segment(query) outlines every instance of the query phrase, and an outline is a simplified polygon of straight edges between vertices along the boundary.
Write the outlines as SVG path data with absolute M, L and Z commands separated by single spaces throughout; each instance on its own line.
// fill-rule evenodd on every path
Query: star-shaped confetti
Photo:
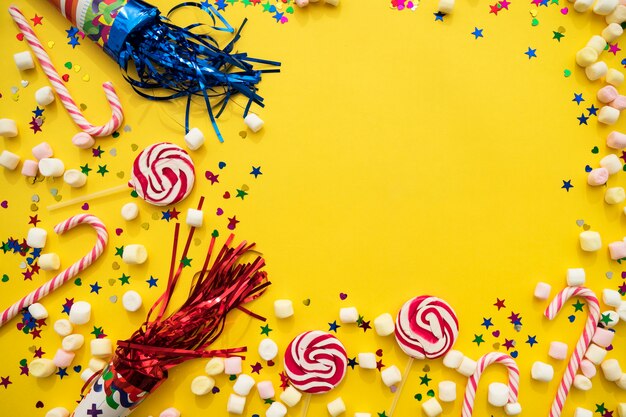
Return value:
M 130 276 L 126 276 L 124 272 L 121 277 L 118 278 L 118 279 L 121 283 L 122 286 L 128 284 L 129 284 L 129 279 L 131 278 Z
M 609 325 L 613 320 L 611 319 L 611 315 L 608 313 L 604 314 L 601 314 L 601 317 L 600 322 L 601 322 L 606 325 Z
M 157 283 L 158 279 L 153 277 L 154 276 L 150 276 L 150 279 L 145 281 L 149 284 L 149 288 L 156 287 L 157 287 Z
M 368 329 L 371 329 L 370 325 L 370 321 L 362 321 L 362 322 L 358 327 L 362 328 L 365 333 Z
M 581 300 L 577 300 L 575 304 L 572 304 L 575 310 L 574 310 L 575 312 L 580 311 L 582 312 L 585 305 L 586 304 L 579 301 Z
M 618 54 L 616 53 L 622 50 L 618 47 L 618 43 L 614 43 L 616 44 L 609 44 L 608 52 L 613 54 L 614 55 Z
M 94 326 L 93 329 L 93 331 L 89 333 L 92 334 L 97 338 L 102 338 L 106 337 L 106 335 L 102 327 L 98 327 Z
M 444 20 L 444 16 L 447 14 L 440 12 L 435 12 L 437 13 L 433 13 L 435 17 L 435 21 L 439 21 L 443 22 Z
M 74 48 L 79 45 L 80 45 L 80 43 L 77 37 L 73 37 L 69 39 L 68 44 L 72 46 L 72 48 Z
M 351 369 L 355 369 L 353 368 L 358 365 L 357 360 L 356 362 L 356 357 L 352 358 L 348 358 L 348 362 L 347 366 L 351 368 Z
M 536 51 L 536 49 L 531 49 L 533 48 L 528 47 L 528 50 L 523 54 L 527 55 L 529 60 L 532 58 L 537 58 Z
M 475 27 L 474 31 L 470 33 L 476 38 L 474 39 L 476 39 L 484 37 L 483 34 L 483 29 L 478 29 L 480 28 Z
M 180 261 L 184 268 L 185 267 L 191 267 L 191 263 L 193 259 L 191 258 L 185 257 Z
M 562 180 L 563 184 L 561 188 L 567 190 L 565 191 L 569 192 L 569 189 L 575 187 L 571 184 L 571 180 Z
M 93 169 L 89 168 L 88 164 L 83 165 L 85 166 L 80 166 L 81 172 L 86 175 L 89 175 L 89 172 Z
M 578 121 L 579 121 L 579 125 L 587 125 L 588 116 L 587 118 L 584 114 L 584 113 L 579 117 L 577 117 Z
M 114 256 L 119 256 L 121 258 L 123 257 L 124 247 L 125 246 L 120 246 L 122 247 L 115 247 L 115 250 L 116 252 Z
M 483 336 L 481 333 L 480 335 L 474 334 L 474 340 L 471 342 L 478 344 L 476 345 L 480 346 L 480 344 L 485 342 L 484 338 L 483 340 Z
M 493 305 L 498 308 L 498 312 L 501 308 L 506 308 L 505 303 L 505 299 L 500 300 L 500 299 L 497 298 L 497 301 Z
M 273 329 L 270 328 L 268 324 L 267 324 L 263 326 L 260 326 L 261 330 L 261 335 L 264 335 L 269 337 L 269 334 Z
M 600 109 L 596 108 L 593 104 L 588 108 L 586 109 L 588 112 L 590 117 L 591 116 L 597 116 L 597 111 Z
M 30 19 L 33 21 L 33 26 L 42 25 L 42 22 L 43 16 L 39 16 L 36 14 L 35 13 L 35 17 Z
M 489 327 L 493 326 L 492 319 L 493 318 L 483 318 L 483 322 L 481 326 L 483 326 L 487 329 L 489 329 Z
M 172 209 L 168 210 L 170 214 L 170 218 L 178 220 L 178 216 L 180 215 L 180 212 L 175 209 L 177 208 L 173 207 Z
M 56 373 L 60 378 L 62 381 L 63 377 L 68 376 L 67 370 L 66 369 L 68 368 L 58 368 L 58 371 Z
M 229 223 L 228 224 L 228 228 L 229 230 L 233 230 L 237 227 L 236 226 L 240 221 L 236 219 L 236 216 L 231 217 L 233 218 L 228 218 Z
M 261 166 L 257 167 L 252 166 L 252 170 L 250 173 L 250 175 L 252 175 L 256 178 L 260 175 L 262 175 L 261 168 Z
M 90 293 L 94 293 L 99 294 L 99 290 L 103 288 L 97 284 L 99 283 L 97 282 L 93 283 L 95 284 L 89 284 L 91 288 Z
M 102 166 L 98 165 L 98 168 L 97 173 L 101 174 L 104 177 L 105 174 L 109 172 L 107 169 L 107 165 L 106 164 Z
M 261 364 L 257 361 L 254 365 L 250 365 L 252 369 L 251 372 L 251 373 L 255 373 L 260 374 L 260 372 L 262 369 L 263 368 Z
M 240 199 L 244 200 L 244 197 L 249 194 L 245 191 L 240 189 L 237 189 L 237 194 L 235 198 L 242 198 Z
M 586 100 L 583 98 L 583 94 L 581 92 L 580 94 L 574 93 L 574 98 L 571 100 L 577 103 L 578 106 L 582 102 Z
M 511 324 L 517 324 L 517 325 L 521 324 L 521 317 L 519 314 L 512 311 L 510 316 L 507 318 L 510 320 Z
M 66 303 L 62 305 L 63 308 L 62 313 L 65 313 L 69 315 L 70 310 L 74 302 L 74 298 L 70 299 L 65 298 Z
M 425 376 L 421 376 L 419 377 L 420 381 L 420 386 L 423 385 L 424 385 L 428 386 L 430 381 L 432 381 L 432 379 L 428 377 L 428 374 L 423 375 Z
M 34 358 L 42 358 L 45 353 L 42 349 L 41 347 L 37 348 L 36 348 L 33 355 Z
M 72 26 L 71 26 L 69 30 L 66 30 L 67 34 L 67 38 L 75 37 L 78 33 L 79 31 L 76 27 Z
M 338 328 L 342 327 L 336 323 L 336 320 L 331 323 L 328 323 L 329 327 L 329 331 L 334 331 L 336 333 Z
M 515 342 L 514 340 L 510 340 L 505 338 L 505 342 L 503 344 L 504 347 L 506 347 L 507 351 L 515 347 Z
M 383 364 L 382 359 L 381 359 L 376 362 L 376 367 L 379 372 L 385 367 L 384 362 Z
M 537 339 L 536 341 L 536 336 L 532 336 L 528 335 L 528 338 L 526 342 L 524 342 L 530 345 L 530 347 L 532 347 L 536 344 L 538 344 Z
M 553 31 L 553 39 L 557 40 L 559 43 L 562 37 L 563 38 L 565 35 L 562 33 L 557 31 Z
M 97 148 L 92 148 L 92 156 L 94 157 L 101 158 L 103 151 L 99 145 Z
M 29 220 L 28 224 L 32 224 L 33 225 L 36 227 L 38 222 L 41 222 L 41 220 L 38 220 L 38 216 L 37 214 L 34 216 L 29 216 L 30 220 Z
M 0 385 L 4 387 L 6 389 L 8 389 L 8 385 L 12 384 L 12 382 L 10 380 L 10 376 L 5 376 L 7 377 L 0 377 Z

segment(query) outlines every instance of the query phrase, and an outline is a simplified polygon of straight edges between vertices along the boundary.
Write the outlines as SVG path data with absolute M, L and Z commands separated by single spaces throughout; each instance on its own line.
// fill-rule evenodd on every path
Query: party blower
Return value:
M 247 20 L 236 30 L 224 19 L 210 2 L 184 2 L 171 9 L 167 16 L 162 16 L 159 9 L 141 0 L 49 0 L 63 15 L 87 37 L 99 44 L 121 67 L 124 77 L 138 94 L 148 99 L 160 101 L 186 97 L 185 132 L 189 132 L 189 112 L 193 96 L 203 97 L 210 118 L 218 139 L 223 141 L 215 119 L 221 115 L 232 96 L 240 94 L 248 99 L 243 115 L 245 118 L 253 102 L 263 108 L 263 99 L 257 92 L 262 73 L 278 72 L 278 68 L 256 69 L 253 64 L 263 64 L 275 67 L 280 66 L 279 62 L 253 58 L 242 52 L 232 52 Z M 182 28 L 170 22 L 169 17 L 176 11 L 186 7 L 195 7 L 205 11 L 212 21 L 210 29 L 234 34 L 233 38 L 222 49 L 214 37 L 206 33 L 196 33 L 207 26 L 198 22 Z M 11 5 L 9 12 L 20 29 L 37 53 L 37 48 L 30 41 L 36 38 L 17 7 Z M 64 96 L 53 81 L 54 76 L 51 81 L 60 96 Z M 44 67 L 41 55 L 36 54 Z

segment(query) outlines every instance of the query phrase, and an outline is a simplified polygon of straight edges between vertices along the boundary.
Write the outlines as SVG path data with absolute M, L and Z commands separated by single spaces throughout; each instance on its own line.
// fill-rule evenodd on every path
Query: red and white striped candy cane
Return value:
M 30 26 L 21 11 L 14 5 L 8 8 L 10 14 L 38 59 L 41 66 L 55 90 L 60 99 L 74 121 L 84 132 L 96 137 L 107 136 L 111 134 L 119 128 L 123 119 L 123 113 L 121 103 L 110 81 L 103 84 L 104 91 L 108 102 L 112 110 L 112 117 L 105 125 L 99 126 L 95 126 L 87 121 L 71 96 L 64 83 L 51 61 L 43 46 Z
M 517 403 L 519 388 L 519 370 L 515 361 L 508 355 L 496 352 L 490 352 L 483 356 L 478 360 L 476 370 L 470 378 L 466 387 L 462 409 L 462 417 L 470 417 L 472 416 L 478 382 L 486 367 L 494 363 L 499 363 L 507 366 L 509 379 L 508 383 L 509 391 L 509 403 Z
M 89 224 L 97 231 L 97 240 L 95 246 L 84 256 L 69 267 L 41 286 L 1 313 L 0 318 L 0 327 L 9 321 L 19 313 L 24 308 L 38 301 L 80 273 L 95 261 L 102 253 L 108 241 L 108 234 L 104 224 L 95 216 L 88 214 L 82 214 L 73 216 L 66 220 L 56 225 L 54 229 L 57 234 L 62 234 L 80 224 Z
M 550 417 L 560 417 L 563 408 L 574 378 L 579 368 L 580 364 L 596 330 L 600 315 L 600 311 L 598 299 L 592 290 L 584 287 L 567 287 L 560 291 L 555 297 L 545 311 L 544 316 L 550 320 L 554 319 L 569 299 L 573 297 L 581 297 L 585 299 L 589 309 L 589 313 L 584 330 L 576 345 L 573 353 L 570 358 L 566 371 L 560 383 L 550 411 Z

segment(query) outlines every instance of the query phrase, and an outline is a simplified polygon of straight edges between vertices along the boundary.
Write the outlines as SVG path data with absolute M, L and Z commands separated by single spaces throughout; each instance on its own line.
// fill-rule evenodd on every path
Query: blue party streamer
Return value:
M 162 16 L 158 9 L 140 0 L 130 0 L 119 12 L 111 28 L 109 39 L 104 48 L 107 53 L 116 60 L 124 72 L 123 76 L 137 93 L 143 97 L 158 101 L 187 97 L 185 121 L 185 132 L 189 132 L 189 119 L 190 107 L 193 96 L 203 96 L 208 114 L 218 139 L 224 141 L 215 120 L 221 115 L 230 99 L 240 93 L 248 99 L 243 116 L 245 117 L 253 103 L 264 107 L 263 98 L 257 92 L 262 73 L 280 72 L 278 68 L 255 69 L 253 64 L 262 64 L 276 67 L 281 66 L 279 62 L 249 57 L 245 52 L 232 53 L 235 45 L 247 20 L 245 19 L 237 31 L 228 23 L 210 3 L 183 2 L 171 9 L 167 16 Z M 223 49 L 208 33 L 199 34 L 191 31 L 208 25 L 197 23 L 182 28 L 171 23 L 169 17 L 176 11 L 188 7 L 196 7 L 205 11 L 212 21 L 211 29 L 235 34 Z M 217 19 L 223 25 L 217 27 Z M 218 107 L 215 114 L 213 108 Z

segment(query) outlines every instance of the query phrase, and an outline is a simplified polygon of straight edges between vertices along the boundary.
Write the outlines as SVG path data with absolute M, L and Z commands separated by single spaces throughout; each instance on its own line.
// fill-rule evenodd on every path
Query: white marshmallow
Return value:
M 293 316 L 294 312 L 292 301 L 287 299 L 279 299 L 274 302 L 274 308 L 275 316 L 280 319 L 287 318 Z
M 494 382 L 489 384 L 488 389 L 488 403 L 496 407 L 502 407 L 506 405 L 508 401 L 509 393 L 509 387 L 505 384 L 498 382 Z
M 578 12 L 583 13 L 581 12 L 586 12 L 593 4 L 594 0 L 576 0 L 574 4 L 574 9 Z
M 29 247 L 33 248 L 43 248 L 45 245 L 47 237 L 47 231 L 42 228 L 34 227 L 29 229 L 27 236 L 26 242 Z
M 618 204 L 622 203 L 626 198 L 626 193 L 622 187 L 610 187 L 605 190 L 605 194 L 604 199 L 606 203 L 611 205 Z
M 577 64 L 583 68 L 587 67 L 597 61 L 598 57 L 598 52 L 594 49 L 590 47 L 586 46 L 578 51 L 575 56 Z
M 205 139 L 202 131 L 197 128 L 192 128 L 184 137 L 185 142 L 188 148 L 193 151 L 199 149 L 204 143 Z
M 263 360 L 268 361 L 273 360 L 278 354 L 278 345 L 273 340 L 269 338 L 264 338 L 259 344 L 258 351 L 259 355 Z
M 601 368 L 605 377 L 609 381 L 614 382 L 619 380 L 622 375 L 622 371 L 619 363 L 617 359 L 607 359 L 601 363 Z
M 445 402 L 455 402 L 457 394 L 456 393 L 456 383 L 452 381 L 441 381 L 438 386 L 438 396 L 440 401 Z
M 227 404 L 227 412 L 234 414 L 243 414 L 245 407 L 246 402 L 246 398 L 239 396 L 235 394 L 230 394 Z
M 56 321 L 55 322 L 53 326 L 54 331 L 60 336 L 63 337 L 67 336 L 71 334 L 73 330 L 73 327 L 69 320 L 65 319 L 60 319 Z M 66 349 L 64 348 L 64 350 L 68 350 Z
M 386 368 L 381 371 L 381 377 L 383 382 L 386 386 L 390 387 L 398 383 L 402 380 L 402 376 L 400 370 L 394 365 Z
M 327 408 L 329 413 L 332 417 L 336 417 L 344 413 L 345 413 L 346 409 L 345 403 L 343 401 L 341 397 L 340 397 L 327 404 Z
M 597 232 L 588 230 L 580 233 L 579 237 L 581 249 L 584 251 L 591 252 L 598 251 L 602 246 L 601 235 Z
M 585 283 L 586 277 L 584 268 L 569 268 L 567 271 L 567 286 L 583 286 Z
M 600 166 L 606 169 L 609 173 L 611 175 L 615 174 L 622 171 L 623 165 L 617 155 L 613 154 L 609 154 L 600 160 Z
M 42 158 L 38 164 L 40 173 L 46 177 L 59 177 L 63 175 L 65 168 L 64 163 L 60 159 L 56 158 Z
M 211 377 L 202 375 L 204 376 L 198 376 L 193 379 L 190 386 L 191 392 L 195 395 L 200 396 L 208 394 L 212 390 L 215 385 L 215 380 Z
M 613 42 L 617 40 L 623 33 L 623 29 L 620 24 L 616 23 L 610 23 L 612 24 L 608 24 L 606 28 L 601 32 L 602 37 L 608 42 Z
M 340 317 L 340 321 L 345 324 L 350 323 L 354 323 L 358 321 L 359 315 L 357 309 L 354 307 L 344 307 L 346 308 L 341 308 L 340 311 L 339 315 Z
M 44 378 L 49 376 L 56 372 L 57 368 L 54 364 L 52 360 L 44 358 L 37 358 L 32 361 L 29 365 L 29 374 L 37 378 Z
M 477 365 L 476 361 L 473 360 L 465 356 L 464 356 L 459 366 L 456 370 L 461 374 L 467 377 L 470 377 L 476 371 Z
M 63 178 L 65 183 L 74 188 L 78 188 L 82 187 L 86 184 L 87 180 L 87 176 L 79 170 L 71 169 L 64 172 Z
M 147 260 L 148 256 L 147 250 L 142 244 L 138 244 L 125 245 L 123 252 L 122 259 L 126 264 L 137 265 L 143 264 Z
M 602 294 L 603 302 L 608 306 L 616 307 L 620 307 L 620 306 L 622 302 L 621 294 L 617 291 L 612 289 L 604 289 Z
M 82 380 L 85 382 L 89 381 L 95 374 L 96 373 L 89 368 L 85 368 L 87 369 L 84 369 L 80 376 L 81 380 Z
M 35 64 L 32 55 L 30 51 L 25 51 L 14 54 L 14 60 L 18 70 L 23 71 L 35 68 Z
M 607 44 L 606 40 L 602 37 L 597 35 L 593 35 L 590 39 L 586 45 L 586 46 L 591 48 L 595 50 L 598 54 L 599 55 L 603 52 Z
M 45 416 L 46 417 L 69 417 L 70 413 L 69 410 L 68 410 L 63 407 L 55 407 L 47 412 Z
M 453 350 L 448 351 L 446 355 L 444 356 L 443 361 L 444 366 L 451 369 L 457 369 L 461 364 L 464 358 L 463 353 L 457 350 L 451 349 Z
M 77 301 L 71 306 L 69 317 L 69 321 L 73 324 L 79 324 L 77 325 L 85 324 L 90 321 L 91 315 L 91 306 L 88 302 L 84 301 Z
M 37 320 L 42 319 L 44 319 L 48 317 L 48 312 L 47 310 L 42 304 L 38 303 L 34 303 L 34 304 L 29 305 L 28 310 L 32 317 Z
M 295 0 L 297 5 L 302 8 L 303 7 L 307 6 L 309 4 L 309 0 Z
M 624 373 L 616 383 L 616 384 L 620 389 L 625 390 L 626 390 L 626 373 Z M 626 414 L 623 416 L 626 417 Z
M 190 208 L 189 208 L 187 212 L 186 220 L 186 224 L 193 227 L 202 227 L 203 223 L 203 211 Z
M 605 82 L 616 87 L 618 87 L 623 84 L 624 80 L 624 75 L 621 71 L 611 68 L 610 68 L 607 73 L 605 77 Z M 620 24 L 618 26 L 621 28 Z
M 537 381 L 548 382 L 552 380 L 554 376 L 554 370 L 552 366 L 546 363 L 541 362 L 537 361 L 533 363 L 531 370 L 531 377 Z
M 522 410 L 521 404 L 517 402 L 515 403 L 507 403 L 504 408 L 505 414 L 508 415 L 513 416 L 521 414 Z
M 593 417 L 593 413 L 592 411 L 581 407 L 577 407 L 575 410 L 574 417 Z
M 390 335 L 394 332 L 395 328 L 393 317 L 388 313 L 384 313 L 374 319 L 374 326 L 376 333 L 380 336 L 386 336 Z
M 435 417 L 440 415 L 443 411 L 443 410 L 440 404 L 437 400 L 437 399 L 433 397 L 426 401 L 422 403 L 422 409 L 424 413 L 425 413 L 427 417 Z
M 563 360 L 567 358 L 568 348 L 567 344 L 559 341 L 551 341 L 548 354 L 552 358 L 558 360 Z
M 608 310 L 601 313 L 602 315 L 606 316 L 608 315 L 610 321 L 604 325 L 608 328 L 612 328 L 618 323 L 620 318 L 618 313 L 616 311 L 612 310 Z
M 590 379 L 583 375 L 578 374 L 574 377 L 573 386 L 578 389 L 582 391 L 587 391 L 591 389 L 592 387 L 592 383 Z
M 358 362 L 359 366 L 363 369 L 375 369 L 377 368 L 376 357 L 374 353 L 359 353 L 358 356 Z
M 620 115 L 620 111 L 614 107 L 608 106 L 604 106 L 600 108 L 598 115 L 598 121 L 605 124 L 610 125 L 615 124 L 618 120 Z
M 140 294 L 133 290 L 128 290 L 130 291 L 125 292 L 122 298 L 122 304 L 124 309 L 130 312 L 135 312 L 141 308 L 142 304 L 142 298 Z
M 59 256 L 55 253 L 48 253 L 40 255 L 37 261 L 38 266 L 45 271 L 52 271 L 60 269 L 60 260 Z
M 597 345 L 592 343 L 589 346 L 584 356 L 586 358 L 591 362 L 596 365 L 600 365 L 606 357 L 607 351 Z
M 79 148 L 84 149 L 88 149 L 92 148 L 95 143 L 95 139 L 92 136 L 85 132 L 79 132 L 73 136 L 71 140 L 73 145 Z
M 20 161 L 20 157 L 18 155 L 8 151 L 4 150 L 0 155 L 0 165 L 9 170 L 13 170 L 16 168 Z
M 110 339 L 106 338 L 101 338 L 99 339 L 95 339 L 91 340 L 90 345 L 91 352 L 92 356 L 97 357 L 107 357 L 112 355 L 113 351 L 112 343 Z
M 83 346 L 84 342 L 84 336 L 81 334 L 70 334 L 63 338 L 62 343 L 62 349 L 69 352 L 79 350 Z M 70 325 L 71 327 L 71 322 Z
M 354 415 L 354 417 L 371 417 L 371 413 L 356 412 Z
M 280 400 L 288 406 L 293 408 L 301 400 L 302 394 L 298 390 L 291 386 L 288 386 L 280 395 Z
M 272 398 L 275 396 L 275 392 L 274 387 L 271 381 L 269 380 L 264 380 L 266 381 L 261 381 L 257 383 L 257 390 L 261 399 L 267 399 Z
M 253 113 L 248 113 L 248 115 L 244 118 L 244 122 L 249 129 L 253 132 L 255 133 L 259 131 L 263 127 L 264 123 L 262 119 L 257 115 Z
M 618 0 L 598 0 L 593 7 L 593 12 L 599 15 L 603 15 L 604 16 L 608 15 L 614 11 L 618 4 Z
M 340 0 L 325 0 L 323 1 L 327 4 L 329 4 L 333 6 L 338 6 Z
M 6 137 L 10 138 L 15 137 L 18 135 L 18 129 L 15 121 L 11 119 L 9 119 L 3 118 L 5 119 L 0 119 L 0 136 Z
M 535 298 L 542 300 L 545 300 L 549 298 L 551 290 L 551 286 L 549 284 L 542 282 L 538 282 L 535 288 L 534 294 Z
M 605 75 L 608 71 L 608 65 L 603 61 L 599 61 L 590 65 L 585 68 L 585 72 L 587 77 L 590 81 L 594 81 L 599 79 Z M 605 118 L 610 117 L 607 115 L 605 115 Z M 600 39 L 602 39 L 604 43 L 604 41 L 601 37 Z M 614 119 L 617 120 L 617 117 Z M 610 124 L 615 123 L 611 122 Z M 602 122 L 605 123 L 607 122 Z
M 619 417 L 626 417 L 626 403 L 619 403 L 617 408 L 618 414 Z
M 268 408 L 266 411 L 266 417 L 282 417 L 286 416 L 287 412 L 287 408 L 282 403 L 278 402 L 273 402 Z
M 159 417 L 180 417 L 181 415 L 180 411 L 177 409 L 173 407 L 171 407 L 166 409 L 160 413 Z
M 605 17 L 605 20 L 607 24 L 616 23 L 620 24 L 626 21 L 626 6 L 619 4 L 613 12 Z
M 439 0 L 438 7 L 438 11 L 445 14 L 450 14 L 454 8 L 455 0 Z
M 616 308 L 616 312 L 617 312 L 620 319 L 626 321 L 626 301 L 623 301 L 620 305 L 620 306 Z
M 46 106 L 52 103 L 55 99 L 54 93 L 51 87 L 47 86 L 38 89 L 35 93 L 35 97 L 36 103 L 40 106 Z
M 209 360 L 205 367 L 205 371 L 209 376 L 213 376 L 218 375 L 224 372 L 224 362 L 223 358 L 215 357 Z
M 233 387 L 233 391 L 237 394 L 243 396 L 247 396 L 253 387 L 255 386 L 256 382 L 253 377 L 246 374 L 240 374 L 237 379 Z
M 108 362 L 98 358 L 91 358 L 89 361 L 88 366 L 92 371 L 96 372 L 100 371 L 105 368 L 108 364 Z
M 126 204 L 121 208 L 121 215 L 124 220 L 129 221 L 133 220 L 138 216 L 139 210 L 138 205 L 135 203 L 131 202 Z
M 234 357 L 229 357 L 224 359 L 224 372 L 228 375 L 237 375 L 242 373 L 242 358 L 237 356 L 232 356 Z

